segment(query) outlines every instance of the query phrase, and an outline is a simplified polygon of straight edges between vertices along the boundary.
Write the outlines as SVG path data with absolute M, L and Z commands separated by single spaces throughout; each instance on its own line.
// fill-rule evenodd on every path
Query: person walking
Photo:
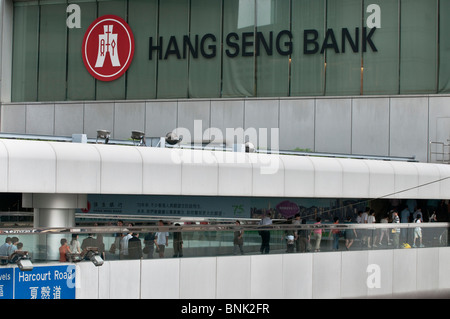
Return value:
M 270 231 L 268 230 L 262 230 L 258 233 L 260 233 L 261 239 L 261 245 L 260 250 L 261 254 L 268 254 L 270 250 Z M 272 225 L 271 213 L 267 211 L 267 213 L 264 217 L 260 222 L 260 225 L 264 226 L 271 225 Z
M 242 256 L 244 254 L 243 247 L 243 237 L 244 231 L 241 229 L 239 229 L 234 232 L 233 245 L 234 245 L 233 254 L 237 256 L 238 248 Z M 240 226 L 241 224 L 239 220 L 236 220 L 235 224 L 236 226 Z
M 183 242 L 182 233 L 181 231 L 177 231 L 173 233 L 173 248 L 174 254 L 173 252 L 173 257 L 183 257 Z M 182 226 L 178 223 L 176 223 L 175 226 L 179 227 Z
M 165 247 L 168 247 L 168 241 L 169 233 L 166 231 L 162 231 L 162 229 L 160 229 L 160 231 L 155 234 L 155 240 L 156 248 L 159 254 L 159 258 L 164 258 Z M 158 223 L 158 224 L 160 227 L 164 226 L 164 223 L 161 219 Z
M 319 217 L 316 218 L 316 223 L 313 224 L 316 226 L 316 227 L 313 232 L 314 233 L 315 241 L 315 252 L 320 252 L 320 247 L 322 236 L 323 230 L 321 227 L 321 218 Z
M 393 245 L 395 249 L 399 248 L 400 242 L 400 228 L 392 228 Z M 400 223 L 400 219 L 396 210 L 392 211 L 392 223 Z
M 340 230 L 337 228 L 333 228 L 331 232 L 332 232 L 333 236 L 333 250 L 338 251 L 339 249 L 339 244 Z M 339 224 L 339 219 L 338 217 L 334 217 L 334 221 L 333 225 L 335 225 Z

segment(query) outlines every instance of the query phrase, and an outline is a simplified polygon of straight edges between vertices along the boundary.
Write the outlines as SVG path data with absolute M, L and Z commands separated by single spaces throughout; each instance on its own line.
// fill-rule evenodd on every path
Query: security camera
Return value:
M 181 142 L 182 141 L 182 137 L 178 137 L 174 132 L 170 132 L 168 133 L 167 133 L 165 138 L 165 142 L 170 145 L 175 145 Z
M 250 142 L 246 142 L 245 145 L 245 152 L 248 153 L 253 153 L 255 152 L 255 148 L 254 144 Z

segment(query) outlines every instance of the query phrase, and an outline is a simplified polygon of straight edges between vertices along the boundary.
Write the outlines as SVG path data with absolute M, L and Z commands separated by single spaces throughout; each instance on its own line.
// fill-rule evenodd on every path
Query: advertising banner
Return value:
M 172 217 L 215 218 L 219 219 L 226 218 L 238 219 L 251 218 L 256 219 L 264 217 L 269 211 L 274 219 L 287 219 L 292 218 L 298 213 L 303 219 L 312 220 L 319 214 L 325 220 L 331 220 L 335 216 L 339 216 L 342 220 L 349 216 L 356 216 L 355 210 L 365 209 L 366 202 L 356 199 L 348 199 L 344 200 L 329 198 L 292 198 L 270 197 L 242 197 L 232 196 L 228 197 L 218 196 L 174 196 L 152 195 L 121 195 L 89 194 L 87 209 L 77 210 L 78 217 L 82 218 L 83 214 L 94 214 L 121 216 L 125 219 L 127 215 L 158 216 L 159 218 Z

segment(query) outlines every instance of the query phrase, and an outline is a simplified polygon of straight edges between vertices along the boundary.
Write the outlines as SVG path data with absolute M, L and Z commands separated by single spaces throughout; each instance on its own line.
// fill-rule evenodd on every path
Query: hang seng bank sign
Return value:
M 263 54 L 270 56 L 289 56 L 302 53 L 306 55 L 323 54 L 328 50 L 341 54 L 349 52 L 377 52 L 376 40 L 376 30 L 381 27 L 380 18 L 380 7 L 376 5 L 368 5 L 367 10 L 370 14 L 366 20 L 367 27 L 343 28 L 339 30 L 328 28 L 321 37 L 319 30 L 313 29 L 306 29 L 300 34 L 294 34 L 289 30 L 283 30 L 276 32 L 231 32 L 224 35 L 223 40 L 211 33 L 179 36 L 153 37 L 148 37 L 148 60 L 166 60 L 171 58 L 184 59 L 191 57 L 195 59 L 211 59 L 218 56 L 218 51 L 223 47 L 224 55 L 229 58 L 259 56 Z M 83 41 L 82 52 L 84 64 L 91 75 L 102 81 L 112 81 L 122 76 L 130 66 L 133 60 L 135 45 L 133 33 L 130 27 L 122 18 L 112 15 L 105 15 L 95 20 L 86 31 Z M 67 27 L 79 27 L 77 20 L 81 15 L 76 5 L 71 5 L 72 14 L 67 18 Z M 303 50 L 297 50 L 295 46 L 302 46 Z
M 264 52 L 269 56 L 276 54 L 288 56 L 293 54 L 294 42 L 293 34 L 287 30 L 283 30 L 275 34 L 271 31 L 268 35 L 261 32 L 244 32 L 240 34 L 233 32 L 226 35 L 224 46 L 226 56 L 230 58 L 234 58 L 238 56 L 248 57 L 261 55 Z M 341 44 L 336 39 L 336 31 L 332 29 L 328 29 L 323 40 L 319 39 L 319 32 L 314 29 L 304 30 L 303 35 L 303 54 L 309 54 L 323 53 L 328 49 L 332 49 L 336 53 L 346 53 L 348 46 L 354 52 L 359 52 L 360 48 L 365 53 L 369 47 L 373 52 L 377 51 L 373 38 L 376 28 L 369 29 L 365 27 L 361 29 L 355 28 L 353 32 L 346 28 L 341 28 Z M 189 54 L 194 58 L 202 57 L 207 59 L 216 57 L 217 53 L 217 39 L 215 35 L 211 34 L 206 34 L 202 36 L 198 35 L 192 36 L 185 35 L 180 43 L 174 35 L 167 40 L 160 36 L 157 42 L 151 36 L 149 40 L 149 59 L 152 60 L 155 56 L 159 59 L 167 59 L 172 56 L 178 59 L 186 59 Z M 360 33 L 362 37 L 360 42 Z

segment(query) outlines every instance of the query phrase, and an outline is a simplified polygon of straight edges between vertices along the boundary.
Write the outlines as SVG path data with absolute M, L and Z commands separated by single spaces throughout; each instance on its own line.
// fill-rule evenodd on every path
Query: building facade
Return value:
M 129 139 L 132 130 L 144 131 L 147 136 L 163 136 L 177 128 L 186 128 L 195 136 L 193 142 L 209 141 L 233 143 L 225 134 L 227 129 L 255 129 L 257 135 L 253 142 L 261 148 L 367 155 L 413 157 L 424 162 L 437 160 L 429 153 L 437 147 L 429 142 L 447 143 L 450 136 L 450 40 L 447 36 L 450 24 L 444 17 L 450 10 L 450 0 L 205 0 L 23 1 L 1 0 L 1 132 L 65 136 L 83 132 L 94 139 L 99 128 L 109 130 L 114 139 Z M 112 80 L 96 76 L 96 71 L 105 65 L 121 70 Z M 105 17 L 117 19 L 120 23 L 107 30 L 100 24 Z M 126 38 L 127 31 L 120 31 L 120 25 L 126 25 L 132 37 Z M 216 128 L 224 134 L 219 138 L 209 128 Z M 128 57 L 121 56 L 120 50 L 128 50 Z

